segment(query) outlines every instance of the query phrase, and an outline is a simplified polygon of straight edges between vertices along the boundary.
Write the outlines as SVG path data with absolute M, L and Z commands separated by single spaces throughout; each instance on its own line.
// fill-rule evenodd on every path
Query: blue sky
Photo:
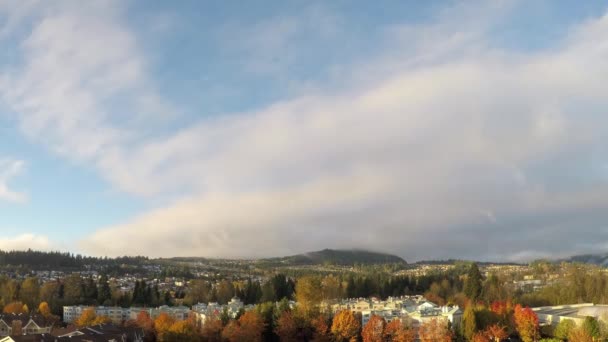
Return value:
M 7 1 L 0 4 L 0 70 L 0 249 L 60 249 L 95 255 L 114 255 L 254 257 L 290 254 L 324 248 L 364 248 L 392 252 L 410 260 L 449 257 L 517 260 L 606 250 L 608 239 L 605 211 L 608 181 L 606 99 L 602 75 L 608 74 L 608 7 L 601 1 L 387 1 L 382 3 L 342 1 L 163 2 L 159 1 Z M 556 236 L 550 247 L 545 244 L 546 236 Z M 481 235 L 486 243 L 472 249 Z

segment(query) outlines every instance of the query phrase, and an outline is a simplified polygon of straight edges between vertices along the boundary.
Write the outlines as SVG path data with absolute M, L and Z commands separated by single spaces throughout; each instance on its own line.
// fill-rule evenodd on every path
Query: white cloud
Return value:
M 545 254 L 553 249 L 580 251 L 584 239 L 608 240 L 605 211 L 608 192 L 604 171 L 608 125 L 604 75 L 608 74 L 608 15 L 582 24 L 559 46 L 547 51 L 515 53 L 487 47 L 489 20 L 477 25 L 467 24 L 484 15 L 468 16 L 441 14 L 439 23 L 391 31 L 391 36 L 408 37 L 406 42 L 396 38 L 378 58 L 350 68 L 365 82 L 282 101 L 261 110 L 204 120 L 165 136 L 107 103 L 128 94 L 127 107 L 138 109 L 141 98 L 164 104 L 146 77 L 145 59 L 131 34 L 121 23 L 119 11 L 81 8 L 54 12 L 35 24 L 31 35 L 22 44 L 26 64 L 1 78 L 0 92 L 15 112 L 25 134 L 67 157 L 92 164 L 116 187 L 132 193 L 161 197 L 178 194 L 177 201 L 116 226 L 102 228 L 81 243 L 88 253 L 113 255 L 136 254 L 159 255 L 254 256 L 283 254 L 327 247 L 361 247 L 389 251 L 414 259 L 433 257 L 516 257 Z
M 14 191 L 9 188 L 8 183 L 11 179 L 19 175 L 22 171 L 24 166 L 24 162 L 20 160 L 6 159 L 0 159 L 0 200 L 3 200 L 11 202 L 22 203 L 27 200 L 27 196 L 25 193 Z
M 47 251 L 51 250 L 51 244 L 48 238 L 45 236 L 33 234 L 24 234 L 14 237 L 4 237 L 0 236 L 0 250 L 8 251 L 15 250 L 25 250 L 29 249 Z

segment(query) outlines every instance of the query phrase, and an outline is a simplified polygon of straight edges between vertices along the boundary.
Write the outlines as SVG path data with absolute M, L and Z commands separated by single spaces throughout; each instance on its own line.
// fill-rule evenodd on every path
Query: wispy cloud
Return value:
M 24 162 L 20 160 L 6 159 L 0 159 L 0 200 L 12 202 L 21 203 L 27 201 L 27 195 L 24 193 L 16 191 L 10 189 L 8 184 L 11 179 L 19 175 L 22 171 L 24 167 Z

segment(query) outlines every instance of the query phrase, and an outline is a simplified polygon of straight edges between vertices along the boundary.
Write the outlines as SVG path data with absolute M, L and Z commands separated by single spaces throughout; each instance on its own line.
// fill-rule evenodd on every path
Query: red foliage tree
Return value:
M 537 316 L 531 308 L 525 307 L 525 308 L 518 304 L 514 310 L 514 316 L 515 326 L 523 342 L 531 342 L 536 341 L 539 337 L 539 324 Z

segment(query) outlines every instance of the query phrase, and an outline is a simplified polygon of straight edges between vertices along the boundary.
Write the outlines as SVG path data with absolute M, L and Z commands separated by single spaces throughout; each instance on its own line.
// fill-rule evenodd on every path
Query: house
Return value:
M 112 324 L 102 324 L 95 326 L 82 328 L 64 335 L 56 337 L 56 342 L 69 341 L 78 341 L 83 342 L 96 341 L 119 342 L 143 342 L 145 334 L 143 329 L 122 327 Z
M 29 335 L 50 333 L 53 325 L 53 322 L 47 320 L 41 315 L 36 314 L 32 315 L 22 314 L 0 314 L 0 336 L 19 335 Z

